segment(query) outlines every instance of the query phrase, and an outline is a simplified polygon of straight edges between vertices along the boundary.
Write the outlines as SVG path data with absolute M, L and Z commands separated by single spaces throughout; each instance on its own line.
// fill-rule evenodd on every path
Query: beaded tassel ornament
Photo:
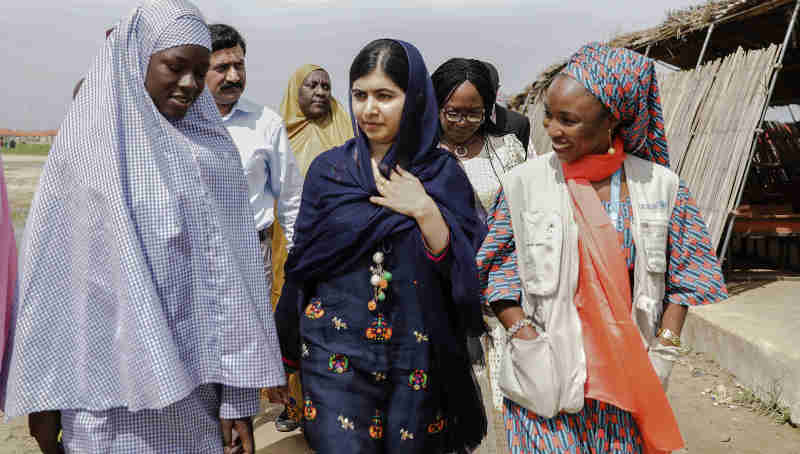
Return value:
M 368 308 L 370 312 L 376 312 L 380 304 L 384 303 L 387 297 L 387 291 L 389 283 L 392 279 L 392 274 L 384 268 L 385 255 L 382 251 L 376 251 L 373 256 L 374 265 L 370 267 L 371 276 L 370 282 L 373 287 L 373 297 L 368 303 Z M 377 313 L 376 318 L 365 332 L 365 337 L 369 340 L 380 342 L 386 342 L 392 337 L 392 329 L 385 319 L 382 313 Z
M 386 291 L 393 275 L 388 271 L 384 269 L 383 265 L 385 257 L 383 252 L 379 251 L 373 255 L 374 265 L 370 267 L 371 277 L 370 282 L 374 290 L 373 298 L 368 303 L 368 307 L 371 312 L 377 311 L 378 305 L 386 300 Z

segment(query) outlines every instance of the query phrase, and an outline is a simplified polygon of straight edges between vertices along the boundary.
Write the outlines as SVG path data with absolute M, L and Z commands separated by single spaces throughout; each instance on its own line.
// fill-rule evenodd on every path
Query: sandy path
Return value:
M 14 223 L 15 235 L 19 244 L 31 201 L 34 195 L 46 156 L 38 156 L 3 154 L 2 158 L 5 178 L 11 212 Z
M 723 371 L 714 363 L 705 359 L 701 354 L 689 354 L 681 359 L 674 369 L 668 394 L 688 448 L 675 454 L 764 454 L 800 454 L 800 430 L 785 424 L 777 424 L 769 416 L 762 416 L 738 405 L 716 405 L 710 396 L 702 394 L 709 389 L 716 389 L 721 385 L 733 393 L 737 392 L 734 377 Z M 256 432 L 257 454 L 306 454 L 310 452 L 299 431 L 286 434 L 275 431 L 273 422 L 281 409 L 275 406 L 266 406 L 254 423 Z M 23 417 L 9 424 L 0 424 L 0 454 L 25 454 L 37 452 L 35 442 L 28 436 Z
M 31 454 L 40 452 L 34 439 L 28 435 L 27 424 L 26 418 L 17 418 L 7 423 L 2 423 L 2 417 L 0 417 L 0 454 Z

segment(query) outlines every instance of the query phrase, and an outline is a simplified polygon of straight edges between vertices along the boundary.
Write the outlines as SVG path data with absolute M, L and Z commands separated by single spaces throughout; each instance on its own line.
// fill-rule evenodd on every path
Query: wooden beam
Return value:
M 713 32 L 715 27 L 715 23 L 711 23 L 708 28 L 704 42 L 696 64 L 695 69 L 698 69 L 701 65 L 707 49 Z

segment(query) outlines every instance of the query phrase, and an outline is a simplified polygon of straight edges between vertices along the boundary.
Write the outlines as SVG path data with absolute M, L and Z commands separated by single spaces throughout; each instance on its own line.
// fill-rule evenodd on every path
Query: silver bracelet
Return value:
M 509 340 L 515 336 L 517 332 L 525 326 L 533 326 L 532 320 L 526 317 L 519 320 L 512 325 L 507 331 L 507 337 Z

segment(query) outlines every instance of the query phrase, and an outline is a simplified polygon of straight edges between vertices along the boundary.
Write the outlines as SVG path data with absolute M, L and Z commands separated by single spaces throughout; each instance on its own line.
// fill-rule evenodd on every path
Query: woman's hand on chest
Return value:
M 437 205 L 432 198 L 428 195 L 420 181 L 412 174 L 397 166 L 391 173 L 388 179 L 382 176 L 378 169 L 376 161 L 372 160 L 373 173 L 380 196 L 370 196 L 370 201 L 375 204 L 386 207 L 398 213 L 411 217 L 418 223 L 426 248 L 434 254 L 439 254 L 448 246 L 450 231 Z
M 379 171 L 375 160 L 371 160 L 373 173 L 377 189 L 380 195 L 370 197 L 370 202 L 383 206 L 401 214 L 417 219 L 421 218 L 430 211 L 431 207 L 435 207 L 435 203 L 428 195 L 419 179 L 412 174 L 397 166 L 391 172 L 389 178 L 385 178 Z

